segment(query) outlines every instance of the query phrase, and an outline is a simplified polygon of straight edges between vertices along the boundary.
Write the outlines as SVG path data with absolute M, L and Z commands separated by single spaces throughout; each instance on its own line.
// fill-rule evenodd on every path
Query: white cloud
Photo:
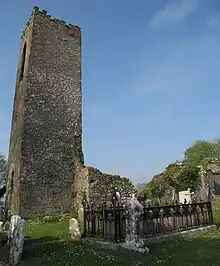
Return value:
M 200 4 L 201 0 L 174 0 L 176 1 L 172 1 L 168 4 L 161 10 L 157 11 L 150 22 L 151 26 L 159 26 L 169 22 L 176 22 L 181 21 L 185 19 L 189 16 L 196 10 L 197 10 Z
M 213 28 L 220 27 L 220 14 L 218 14 L 216 15 L 211 17 L 208 22 L 208 27 Z

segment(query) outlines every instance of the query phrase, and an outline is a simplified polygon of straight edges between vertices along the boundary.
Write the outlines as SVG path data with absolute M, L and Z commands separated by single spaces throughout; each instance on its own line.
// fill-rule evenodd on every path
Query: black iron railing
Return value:
M 164 206 L 144 206 L 143 212 L 138 219 L 136 226 L 138 236 L 142 238 L 146 238 L 178 232 L 212 224 L 213 220 L 211 202 L 204 202 L 200 203 L 183 204 Z M 94 208 L 92 203 L 84 206 L 84 237 L 91 237 L 104 240 L 119 242 L 124 242 L 126 235 L 126 220 L 127 214 L 124 206 L 114 203 L 104 203 L 98 208 Z
M 160 235 L 173 233 L 203 226 L 209 225 L 213 223 L 212 210 L 211 206 L 211 202 L 205 202 L 201 203 L 184 204 L 167 206 L 149 207 L 145 207 L 144 212 L 141 216 L 137 226 L 138 228 L 138 235 L 144 237 L 152 237 Z

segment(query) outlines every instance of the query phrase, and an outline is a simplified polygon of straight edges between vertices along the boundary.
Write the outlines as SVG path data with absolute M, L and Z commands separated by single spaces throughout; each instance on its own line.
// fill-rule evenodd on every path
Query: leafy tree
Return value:
M 170 198 L 170 191 L 172 195 L 172 188 L 174 188 L 176 192 L 183 190 L 192 189 L 190 190 L 195 192 L 200 183 L 199 169 L 198 166 L 185 164 L 177 161 L 177 162 L 171 164 L 167 167 L 163 173 L 154 176 L 150 182 L 145 185 L 145 191 L 144 189 L 145 194 L 148 199 L 155 200 L 159 202 L 162 202 L 168 198 Z
M 169 165 L 168 166 L 165 170 L 164 173 L 165 181 L 166 179 L 170 186 L 172 186 L 176 191 L 180 190 L 180 184 L 179 175 L 181 171 L 182 167 L 182 163 L 180 162 L 176 162 Z
M 204 141 L 206 140 L 198 141 L 194 142 L 190 147 L 185 150 L 184 155 L 184 164 L 193 165 L 197 165 L 205 164 L 211 160 L 220 160 L 220 139 L 213 141 Z
M 146 198 L 152 200 L 153 199 L 153 195 L 151 186 L 151 182 L 147 183 L 146 184 L 144 190 L 143 190 L 145 194 Z
M 192 164 L 193 165 L 185 164 L 181 162 L 175 162 L 177 163 L 170 164 L 166 169 L 164 173 L 165 179 L 168 180 L 170 186 L 171 186 L 177 191 L 185 190 L 189 188 L 194 191 L 197 187 L 200 182 L 199 169 L 196 165 Z
M 165 179 L 164 173 L 160 173 L 162 174 L 155 175 L 152 180 L 148 183 L 147 183 L 145 187 L 144 192 L 147 198 L 147 199 L 154 200 L 160 203 L 162 203 L 163 200 L 166 196 L 167 192 L 170 188 L 170 187 L 169 183 Z
M 196 191 L 196 190 L 200 184 L 201 181 L 199 173 L 199 169 L 197 166 L 193 165 L 183 165 L 177 179 L 178 181 L 179 186 L 179 190 L 185 190 L 189 188 L 192 190 L 190 191 Z
M 4 155 L 2 154 L 0 154 L 0 186 L 5 182 L 7 171 L 7 161 Z
M 168 165 L 163 173 L 154 176 L 152 180 L 145 186 L 145 193 L 148 199 L 160 199 L 166 196 L 167 191 L 173 188 L 177 191 L 185 190 L 189 188 L 194 192 L 200 186 L 201 182 L 200 169 L 198 166 L 203 166 L 203 169 L 207 169 L 205 168 L 212 163 L 220 165 L 220 139 L 212 141 L 204 141 L 206 140 L 195 141 L 190 147 L 186 149 L 184 153 L 184 157 L 183 161 L 177 161 Z

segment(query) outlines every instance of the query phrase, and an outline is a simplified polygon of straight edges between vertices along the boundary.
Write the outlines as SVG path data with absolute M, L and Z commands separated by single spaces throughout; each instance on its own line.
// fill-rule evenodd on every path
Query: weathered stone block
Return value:
M 9 258 L 9 264 L 12 265 L 16 265 L 20 262 L 23 251 L 24 240 L 26 235 L 26 221 L 18 216 L 12 216 L 11 221 L 9 232 L 9 247 L 10 251 Z

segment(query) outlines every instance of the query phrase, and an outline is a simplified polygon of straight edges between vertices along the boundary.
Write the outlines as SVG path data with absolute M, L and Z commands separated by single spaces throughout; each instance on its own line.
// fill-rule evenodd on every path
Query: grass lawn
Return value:
M 220 198 L 217 198 L 213 200 L 212 203 L 213 218 L 215 223 L 220 224 Z
M 37 266 L 42 265 L 47 266 L 66 265 L 79 266 L 83 265 L 90 266 L 113 265 L 117 266 L 121 265 L 126 266 L 131 266 L 144 265 L 149 266 L 154 265 L 183 266 L 191 266 L 196 265 L 203 266 L 213 266 L 220 265 L 220 230 L 212 234 L 207 234 L 199 237 L 189 238 L 185 240 L 174 241 L 158 244 L 150 245 L 151 255 L 142 255 L 130 252 L 117 252 L 102 250 L 85 246 L 75 246 L 68 241 L 68 220 L 64 220 L 60 222 L 49 222 L 43 223 L 39 221 L 33 221 L 28 223 L 28 235 L 30 239 L 25 242 L 24 251 L 24 256 L 20 266 Z M 2 259 L 6 254 L 6 250 L 0 246 L 0 258 Z

